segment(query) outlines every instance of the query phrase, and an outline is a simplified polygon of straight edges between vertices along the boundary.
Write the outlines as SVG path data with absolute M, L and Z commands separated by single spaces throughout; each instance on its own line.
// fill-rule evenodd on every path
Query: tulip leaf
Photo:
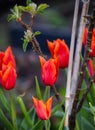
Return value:
M 9 103 L 6 98 L 1 88 L 0 89 L 0 100 L 3 106 L 7 111 L 10 115 L 10 107 Z
M 50 130 L 50 120 L 45 120 L 45 128 L 46 130 Z
M 28 115 L 30 115 L 32 122 L 34 125 L 36 115 L 35 112 L 34 108 L 33 108 L 28 111 Z M 23 129 L 27 130 L 25 129 L 29 129 L 29 125 L 26 123 L 26 119 L 25 116 L 21 123 L 20 128 L 20 129 L 24 130 Z
M 50 86 L 46 86 L 43 97 L 43 100 L 46 101 L 50 96 Z
M 81 130 L 95 130 L 95 128 L 86 118 L 82 117 L 81 118 L 81 127 L 82 125 Z
M 89 105 L 91 109 L 91 111 L 94 117 L 94 123 L 95 121 L 95 106 L 94 108 L 90 102 Z
M 37 97 L 38 99 L 42 99 L 41 91 L 37 77 L 36 75 L 35 77 L 36 85 L 36 89 Z
M 21 108 L 22 111 L 29 126 L 32 128 L 32 126 L 33 124 L 31 119 L 28 113 L 24 103 L 21 97 L 19 96 L 18 95 L 17 99 Z
M 54 115 L 56 111 L 60 109 L 64 103 L 64 100 L 62 100 L 62 102 L 55 106 L 52 111 L 52 115 Z
M 37 124 L 34 124 L 32 129 L 30 130 L 40 130 L 40 126 L 41 128 L 43 126 L 43 122 L 44 121 L 40 120 L 35 123 Z
M 5 127 L 10 130 L 14 130 L 13 129 L 12 125 L 6 117 L 1 109 L 0 110 L 0 122 L 2 122 L 2 125 L 3 123 Z
M 75 130 L 80 130 L 80 129 L 77 119 L 76 121 L 76 126 Z
M 68 111 L 66 111 L 60 123 L 58 130 L 63 130 L 63 126 L 64 128 L 64 130 L 69 130 L 69 128 L 68 127 L 64 127 L 64 123 L 67 112 Z

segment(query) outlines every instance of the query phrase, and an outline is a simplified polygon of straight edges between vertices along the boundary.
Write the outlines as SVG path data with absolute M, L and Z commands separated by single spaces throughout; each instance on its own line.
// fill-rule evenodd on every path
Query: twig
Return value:
M 39 55 L 43 56 L 43 53 L 42 52 L 39 44 L 35 37 L 36 36 L 32 36 L 30 42 L 32 43 L 34 51 L 38 53 Z M 33 32 L 31 28 L 32 25 L 28 25 L 22 21 L 21 17 L 20 19 L 16 20 L 19 22 L 17 23 L 20 23 L 22 27 L 23 27 L 27 30 L 30 30 L 32 33 L 33 35 Z
M 82 107 L 83 104 L 87 96 L 87 95 L 91 88 L 93 84 L 95 77 L 95 73 L 91 79 L 90 78 L 90 83 L 82 97 L 77 107 L 77 112 L 79 112 Z
M 70 55 L 69 59 L 68 72 L 67 79 L 66 92 L 66 96 L 65 111 L 67 112 L 65 120 L 65 122 L 64 126 L 67 127 L 68 127 L 69 123 L 69 119 L 68 115 L 69 117 L 69 112 L 67 111 L 69 107 L 70 95 L 70 88 L 71 80 L 72 68 L 73 58 L 74 48 L 75 38 L 76 30 L 77 20 L 78 14 L 79 4 L 79 0 L 76 0 L 74 14 L 73 24 L 72 29 L 72 33 L 70 47 Z
M 55 96 L 58 101 L 59 102 L 63 101 L 62 100 L 55 86 L 53 85 L 52 87 L 55 94 Z M 65 111 L 65 106 L 63 104 L 62 107 L 63 111 Z
M 86 16 L 88 11 L 89 4 L 89 0 L 88 0 L 88 4 L 87 2 L 83 4 L 81 16 L 79 29 L 77 41 L 75 54 L 74 63 L 73 72 L 71 84 L 71 95 L 70 104 L 69 111 L 71 114 L 72 105 L 74 98 L 76 90 L 78 77 L 79 71 L 80 61 L 80 57 L 82 46 L 83 33 L 84 31 L 85 25 L 86 23 L 84 21 L 84 16 Z
M 70 130 L 74 130 L 75 125 L 75 121 L 77 110 L 77 106 L 79 98 L 80 91 L 84 77 L 85 73 L 86 66 L 89 59 L 89 54 L 91 50 L 90 48 L 91 48 L 92 33 L 93 31 L 94 26 L 95 14 L 95 9 L 93 9 L 93 12 L 91 16 L 89 16 L 89 23 L 88 34 L 86 46 L 85 50 L 83 63 L 82 63 L 80 72 L 78 81 L 76 93 L 74 99 L 74 101 L 72 107 L 70 118 Z
M 77 107 L 77 112 L 79 112 L 82 107 L 83 104 L 86 98 L 88 93 L 90 90 L 92 86 L 93 82 L 90 82 L 90 84 L 87 88 L 85 92 L 82 97 L 82 98 L 79 103 Z

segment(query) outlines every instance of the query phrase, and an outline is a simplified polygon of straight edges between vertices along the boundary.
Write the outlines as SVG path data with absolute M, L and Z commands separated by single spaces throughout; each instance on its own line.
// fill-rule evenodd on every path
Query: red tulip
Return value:
M 47 41 L 50 52 L 53 58 L 58 58 L 59 60 L 59 67 L 62 68 L 66 68 L 68 66 L 69 58 L 69 49 L 67 45 L 64 40 L 58 39 L 52 42 L 50 41 Z
M 42 70 L 42 79 L 45 85 L 50 85 L 50 86 L 54 85 L 54 84 L 57 80 L 58 78 L 59 64 L 57 57 L 56 59 L 50 59 L 47 61 L 42 57 L 40 55 L 40 59 Z
M 45 104 L 43 100 L 38 100 L 37 98 L 33 97 L 32 96 L 33 101 L 36 111 L 38 117 L 42 120 L 46 120 L 50 118 L 51 114 L 52 101 L 52 97 L 49 98 Z
M 9 90 L 13 88 L 14 88 L 16 81 L 17 74 L 16 73 L 16 65 L 14 57 L 10 46 L 5 50 L 7 51 L 3 52 L 0 52 L 0 83 L 4 89 L 5 88 L 7 90 Z
M 93 76 L 94 72 L 94 68 L 93 61 L 90 59 L 88 63 L 88 68 L 91 78 Z
M 90 56 L 93 57 L 95 57 L 95 29 L 93 29 L 92 39 L 91 44 L 91 48 L 92 52 L 90 52 Z M 84 32 L 83 41 L 84 46 L 86 46 L 87 37 L 88 33 L 88 28 L 85 28 Z
M 16 71 L 14 67 L 10 65 L 7 66 L 3 64 L 2 69 L 2 78 L 1 82 L 3 87 L 7 90 L 9 90 L 15 87 L 16 80 L 17 74 L 16 76 Z
M 3 52 L 0 52 L 0 71 L 2 69 L 2 65 L 4 54 Z
M 6 66 L 10 61 L 12 63 L 15 68 L 16 68 L 16 63 L 15 62 L 14 55 L 13 55 L 11 47 L 9 46 L 6 50 L 4 54 L 3 61 L 3 62 Z

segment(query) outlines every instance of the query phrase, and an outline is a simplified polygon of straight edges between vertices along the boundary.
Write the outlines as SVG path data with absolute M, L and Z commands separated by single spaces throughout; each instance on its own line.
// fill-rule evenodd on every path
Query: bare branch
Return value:
M 71 80 L 72 68 L 73 60 L 74 48 L 75 38 L 76 32 L 77 20 L 78 14 L 79 4 L 79 0 L 76 0 L 74 14 L 73 24 L 72 29 L 72 33 L 70 47 L 70 55 L 69 60 L 68 73 L 67 78 L 66 93 L 66 98 L 65 111 L 67 112 L 66 116 L 65 125 L 67 128 L 69 124 L 69 117 L 68 119 L 69 114 L 67 110 L 69 106 L 70 96 L 70 88 Z
M 88 34 L 86 46 L 84 55 L 84 59 L 82 63 L 79 76 L 78 81 L 77 87 L 75 95 L 74 100 L 72 107 L 70 118 L 70 130 L 73 130 L 75 126 L 75 120 L 77 112 L 77 106 L 79 98 L 79 96 L 82 84 L 84 77 L 87 64 L 89 59 L 89 55 L 91 48 L 91 43 L 93 30 L 94 26 L 95 14 L 95 9 L 93 9 L 93 12 L 89 19 L 90 19 L 89 24 L 88 30 Z
M 78 77 L 80 64 L 80 57 L 82 46 L 82 42 L 83 36 L 85 25 L 86 24 L 84 20 L 84 16 L 86 16 L 88 11 L 89 4 L 89 0 L 88 3 L 85 4 L 84 2 L 83 6 L 81 16 L 79 29 L 77 41 L 76 48 L 75 56 L 74 61 L 73 73 L 72 77 L 71 86 L 71 98 L 70 103 L 69 112 L 71 112 L 72 106 L 72 105 L 74 98 L 76 90 Z

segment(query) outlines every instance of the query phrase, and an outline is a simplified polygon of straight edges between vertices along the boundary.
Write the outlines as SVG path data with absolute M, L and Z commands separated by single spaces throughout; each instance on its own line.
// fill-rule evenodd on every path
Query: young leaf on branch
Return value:
M 21 18 L 22 14 L 22 10 L 21 6 L 19 6 L 15 5 L 13 9 L 11 9 L 11 14 L 8 15 L 8 21 L 15 20 L 17 21 L 18 18 Z M 20 8 L 19 9 L 19 7 L 20 7 Z
M 37 13 L 42 13 L 45 9 L 49 7 L 49 5 L 45 3 L 41 4 L 40 4 L 37 9 Z

